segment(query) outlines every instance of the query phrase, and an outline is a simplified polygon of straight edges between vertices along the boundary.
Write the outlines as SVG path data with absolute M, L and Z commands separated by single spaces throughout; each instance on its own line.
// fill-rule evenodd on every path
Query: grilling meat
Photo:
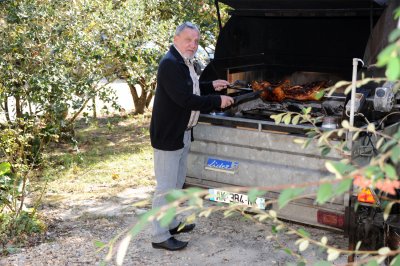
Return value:
M 302 85 L 291 86 L 289 80 L 284 80 L 286 81 L 276 84 L 272 84 L 266 81 L 252 81 L 251 85 L 254 91 L 263 90 L 263 91 L 260 95 L 261 99 L 265 101 L 281 102 L 284 100 L 289 99 L 301 101 L 317 101 L 317 93 L 322 90 L 325 86 L 327 82 L 325 81 L 318 81 Z

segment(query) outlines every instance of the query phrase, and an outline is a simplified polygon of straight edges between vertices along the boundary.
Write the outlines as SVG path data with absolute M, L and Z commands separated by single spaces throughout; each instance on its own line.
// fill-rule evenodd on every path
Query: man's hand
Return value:
M 212 83 L 214 88 L 216 91 L 220 91 L 226 88 L 227 88 L 227 87 L 230 83 L 228 81 L 224 80 L 214 80 Z
M 234 99 L 233 98 L 229 96 L 222 95 L 220 96 L 221 98 L 221 106 L 219 107 L 224 108 L 225 108 L 233 104 L 234 103 Z

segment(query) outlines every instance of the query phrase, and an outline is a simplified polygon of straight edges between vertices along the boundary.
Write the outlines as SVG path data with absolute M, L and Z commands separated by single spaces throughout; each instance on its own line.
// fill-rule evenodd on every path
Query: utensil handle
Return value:
M 233 97 L 234 101 L 234 104 L 238 104 L 237 103 L 247 99 L 251 99 L 254 98 L 263 92 L 262 90 L 257 90 L 259 91 L 256 91 L 245 94 Z

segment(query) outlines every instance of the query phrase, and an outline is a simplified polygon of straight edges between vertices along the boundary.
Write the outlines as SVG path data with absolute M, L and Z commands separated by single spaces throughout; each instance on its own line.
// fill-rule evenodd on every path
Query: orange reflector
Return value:
M 371 190 L 368 188 L 364 188 L 358 193 L 357 197 L 358 201 L 364 203 L 375 204 L 376 202 Z

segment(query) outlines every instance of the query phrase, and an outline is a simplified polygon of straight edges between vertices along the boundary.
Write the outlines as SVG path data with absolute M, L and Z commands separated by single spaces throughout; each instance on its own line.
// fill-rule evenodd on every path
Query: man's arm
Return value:
M 229 84 L 229 82 L 228 81 L 219 79 L 219 80 L 210 81 L 202 82 L 200 84 L 201 95 L 206 95 L 215 93 L 215 91 L 220 91 L 226 88 Z
M 175 61 L 166 59 L 162 61 L 159 66 L 158 81 L 160 85 L 165 91 L 167 94 L 175 103 L 183 108 L 193 110 L 207 111 L 221 106 L 221 97 L 218 95 L 212 95 L 200 96 L 193 94 L 192 88 L 193 84 L 190 78 L 187 77 L 182 69 Z M 207 86 L 212 86 L 209 89 L 213 88 L 212 83 Z

